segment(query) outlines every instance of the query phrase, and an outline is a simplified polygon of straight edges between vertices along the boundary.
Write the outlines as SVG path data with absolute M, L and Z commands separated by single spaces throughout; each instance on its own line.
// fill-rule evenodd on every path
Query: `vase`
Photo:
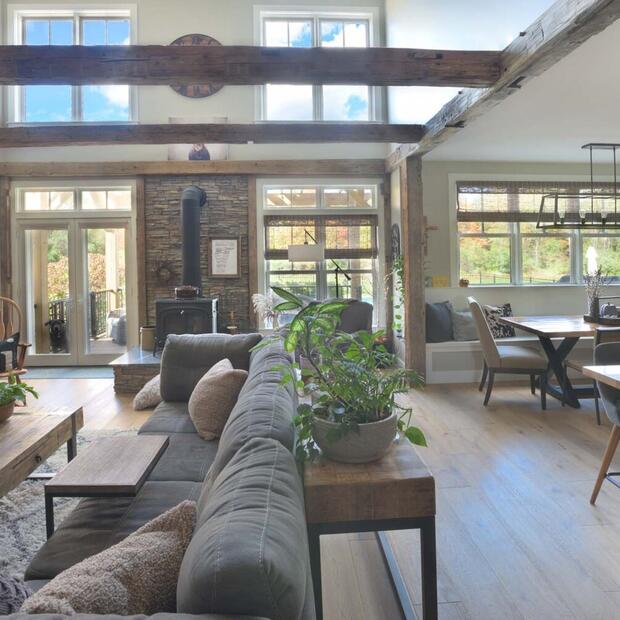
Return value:
M 359 424 L 357 430 L 352 429 L 342 437 L 334 441 L 328 440 L 328 433 L 333 429 L 337 429 L 340 425 L 334 422 L 318 417 L 313 417 L 313 439 L 327 458 L 341 463 L 365 463 L 375 461 L 383 457 L 388 451 L 397 435 L 398 416 L 394 413 L 387 418 L 374 422 Z
M 10 403 L 4 405 L 0 405 L 0 422 L 4 422 L 10 418 L 14 411 L 15 401 L 11 401 Z

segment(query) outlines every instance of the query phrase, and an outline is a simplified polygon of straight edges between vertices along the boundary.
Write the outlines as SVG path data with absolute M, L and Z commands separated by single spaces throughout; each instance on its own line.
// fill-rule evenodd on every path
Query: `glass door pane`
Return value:
M 118 356 L 125 352 L 127 347 L 126 278 L 126 255 L 125 251 L 126 227 L 99 227 L 83 229 L 86 253 L 85 294 L 86 340 L 86 354 Z
M 69 233 L 67 228 L 59 228 L 49 229 L 44 228 L 25 230 L 26 248 L 25 277 L 29 333 L 28 338 L 32 345 L 32 350 L 28 354 L 45 355 L 57 355 L 68 354 L 72 351 L 71 330 L 71 309 L 69 251 Z

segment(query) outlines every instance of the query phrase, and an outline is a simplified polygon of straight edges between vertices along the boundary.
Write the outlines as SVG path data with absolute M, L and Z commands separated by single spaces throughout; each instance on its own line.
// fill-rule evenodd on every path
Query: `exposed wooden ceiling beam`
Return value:
M 489 88 L 466 89 L 446 104 L 427 124 L 427 133 L 418 144 L 402 144 L 390 154 L 386 162 L 387 170 L 394 170 L 403 159 L 412 155 L 423 155 L 448 139 L 452 135 L 518 90 L 527 79 L 539 75 L 565 57 L 591 37 L 601 32 L 620 17 L 620 0 L 558 0 L 501 53 L 501 78 Z
M 240 85 L 253 85 L 269 83 L 296 84 L 355 84 L 388 85 L 467 86 L 471 87 L 488 86 L 500 78 L 499 52 L 426 50 L 391 48 L 365 48 L 345 49 L 323 48 L 277 48 L 237 46 L 0 46 L 0 85 L 52 84 L 86 84 L 183 85 L 210 82 Z
M 248 124 L 146 124 L 136 125 L 120 124 L 64 125 L 32 127 L 25 126 L 0 128 L 0 148 L 71 146 L 122 144 L 159 144 L 212 143 L 235 144 L 258 143 L 331 143 L 340 142 L 369 143 L 416 142 L 424 135 L 424 127 L 419 125 L 389 125 L 377 123 L 270 123 Z
M 287 176 L 304 177 L 323 176 L 372 177 L 384 175 L 384 161 L 380 159 L 325 159 L 299 160 L 290 159 L 286 160 L 222 160 L 204 161 L 146 161 L 98 162 L 0 162 L 0 177 L 31 178 L 44 178 L 49 177 L 66 178 L 131 177 L 142 175 L 206 175 L 211 174 L 276 176 L 281 177 Z

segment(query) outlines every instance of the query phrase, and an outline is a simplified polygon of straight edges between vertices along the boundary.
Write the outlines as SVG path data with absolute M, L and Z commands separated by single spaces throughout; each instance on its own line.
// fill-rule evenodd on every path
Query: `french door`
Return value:
M 66 216 L 18 219 L 17 224 L 18 241 L 13 263 L 16 268 L 18 295 L 25 312 L 27 333 L 21 336 L 33 345 L 28 356 L 28 365 L 94 365 L 105 364 L 124 353 L 128 348 L 137 344 L 137 322 L 135 270 L 135 249 L 132 219 L 130 215 L 123 217 L 84 217 Z

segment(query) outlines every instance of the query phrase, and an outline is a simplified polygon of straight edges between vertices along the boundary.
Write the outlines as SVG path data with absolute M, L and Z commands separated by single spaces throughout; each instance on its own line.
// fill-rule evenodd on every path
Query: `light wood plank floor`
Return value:
M 543 413 L 526 385 L 498 384 L 488 409 L 481 406 L 482 397 L 473 385 L 430 386 L 407 396 L 431 447 L 419 450 L 436 477 L 438 502 L 438 542 L 440 618 L 444 620 L 573 619 L 620 619 L 620 490 L 605 482 L 596 507 L 591 507 L 588 500 L 611 426 L 606 422 L 597 428 L 591 400 L 579 411 L 563 407 L 551 398 L 548 411 Z M 378 548 L 372 535 L 329 536 L 322 540 L 326 620 L 380 620 L 401 618 Z M 148 415 L 131 410 L 131 398 L 114 396 L 110 379 L 31 381 L 41 390 L 43 403 L 84 405 L 87 428 L 129 428 L 139 426 Z M 420 603 L 418 537 L 414 532 L 390 534 L 414 603 Z

